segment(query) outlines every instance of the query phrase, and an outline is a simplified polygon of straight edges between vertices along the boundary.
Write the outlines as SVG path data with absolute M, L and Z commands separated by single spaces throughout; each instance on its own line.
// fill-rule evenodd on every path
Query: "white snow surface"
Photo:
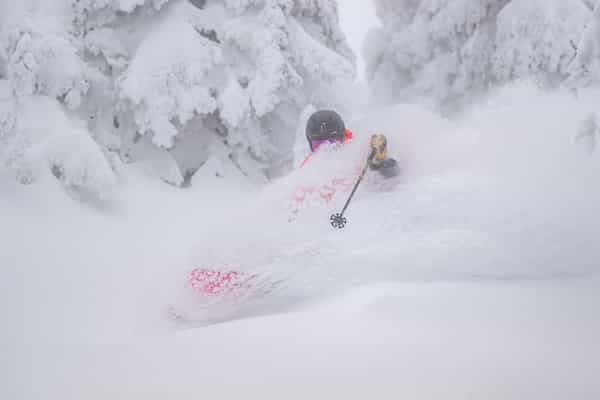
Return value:
M 600 336 L 599 215 L 598 159 L 572 143 L 573 132 L 581 119 L 598 102 L 591 92 L 576 100 L 563 93 L 540 93 L 525 85 L 504 89 L 460 119 L 449 121 L 416 106 L 400 105 L 361 116 L 348 123 L 358 138 L 333 158 L 319 153 L 308 166 L 262 188 L 240 177 L 197 176 L 191 188 L 179 189 L 164 184 L 140 164 L 124 166 L 113 195 L 91 204 L 73 201 L 50 174 L 42 175 L 35 185 L 21 185 L 0 174 L 0 272 L 0 301 L 4 323 L 0 335 L 0 398 L 7 399 L 354 399 L 377 398 L 443 399 L 592 399 L 599 398 Z M 239 264 L 241 269 L 290 277 L 282 289 L 223 317 L 234 318 L 214 325 L 177 327 L 165 318 L 164 307 L 179 295 L 187 270 L 221 263 Z M 349 226 L 342 232 L 328 227 L 328 214 L 338 211 L 345 198 L 305 210 L 290 224 L 285 206 L 293 188 L 360 166 L 368 135 L 376 131 L 388 134 L 390 149 L 404 170 L 398 185 L 379 192 L 372 173 L 348 209 Z

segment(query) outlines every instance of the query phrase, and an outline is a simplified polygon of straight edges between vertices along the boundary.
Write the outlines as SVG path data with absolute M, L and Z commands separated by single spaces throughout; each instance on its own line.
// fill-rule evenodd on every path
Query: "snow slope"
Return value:
M 345 199 L 330 207 L 314 207 L 289 224 L 283 203 L 294 183 L 315 178 L 330 164 L 317 158 L 312 168 L 261 188 L 199 174 L 190 189 L 177 189 L 161 183 L 140 165 L 125 166 L 113 197 L 94 204 L 77 203 L 49 176 L 28 187 L 0 175 L 0 244 L 0 292 L 3 321 L 0 342 L 1 397 L 15 399 L 59 399 L 326 398 L 487 398 L 592 399 L 600 396 L 600 386 L 594 376 L 600 360 L 598 307 L 600 303 L 598 199 L 597 174 L 600 160 L 574 145 L 572 139 L 579 121 L 594 105 L 592 93 L 575 100 L 563 94 L 538 93 L 524 85 L 504 90 L 458 121 L 447 121 L 414 106 L 397 106 L 357 118 L 350 126 L 361 136 L 340 158 L 354 157 L 357 166 L 367 134 L 375 130 L 385 132 L 404 170 L 401 185 L 380 193 L 367 181 L 348 212 L 349 224 L 344 232 L 331 231 L 327 219 Z M 286 287 L 275 295 L 245 309 L 241 319 L 202 328 L 178 330 L 162 318 L 163 305 L 175 296 L 184 272 L 203 261 L 210 263 L 234 261 L 293 276 Z

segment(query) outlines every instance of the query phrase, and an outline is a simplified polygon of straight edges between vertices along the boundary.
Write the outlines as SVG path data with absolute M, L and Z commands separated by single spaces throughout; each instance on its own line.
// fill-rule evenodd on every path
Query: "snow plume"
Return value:
M 580 121 L 598 105 L 598 91 L 584 91 L 577 100 L 565 90 L 550 93 L 539 90 L 532 85 L 516 84 L 494 91 L 487 101 L 472 107 L 459 118 L 445 119 L 414 105 L 401 105 L 378 110 L 352 123 L 356 132 L 381 131 L 388 136 L 390 154 L 397 158 L 402 169 L 402 183 L 392 192 L 367 195 L 367 186 L 362 187 L 348 214 L 350 224 L 342 239 L 331 246 L 342 248 L 343 260 L 327 262 L 329 278 L 343 280 L 349 275 L 354 279 L 390 281 L 396 279 L 542 278 L 598 274 L 600 253 L 593 240 L 600 234 L 600 217 L 597 206 L 600 199 L 600 189 L 596 183 L 600 157 L 589 157 L 572 142 Z
M 357 135 L 348 150 L 361 165 L 367 152 L 365 132 L 380 131 L 388 135 L 390 155 L 398 159 L 403 172 L 397 186 L 387 191 L 373 190 L 365 180 L 346 213 L 349 223 L 344 231 L 332 231 L 327 218 L 347 200 L 344 194 L 332 204 L 305 209 L 292 224 L 280 207 L 290 195 L 290 179 L 306 182 L 338 168 L 347 174 L 355 164 L 319 153 L 306 168 L 269 185 L 270 204 L 241 180 L 234 183 L 205 174 L 202 183 L 183 191 L 158 183 L 138 165 L 122 166 L 127 184 L 103 211 L 64 202 L 64 195 L 47 181 L 26 188 L 0 177 L 1 269 L 0 294 L 4 328 L 0 331 L 4 370 L 0 399 L 142 399 L 149 400 L 215 398 L 288 399 L 332 399 L 408 398 L 463 399 L 467 393 L 478 399 L 595 399 L 600 397 L 598 295 L 600 282 L 590 278 L 600 272 L 600 229 L 598 172 L 600 157 L 583 157 L 571 139 L 579 119 L 599 104 L 593 93 L 581 93 L 580 100 L 563 93 L 547 94 L 529 86 L 516 85 L 497 93 L 459 120 L 444 119 L 413 104 L 384 108 L 349 123 Z M 165 307 L 184 291 L 190 268 L 224 266 L 290 275 L 281 289 L 236 312 L 245 319 L 198 329 L 178 330 L 165 320 Z M 179 284 L 171 293 L 170 281 Z
M 365 45 L 369 76 L 374 92 L 383 103 L 401 99 L 421 99 L 437 105 L 448 105 L 458 100 L 467 100 L 478 93 L 484 93 L 492 86 L 523 78 L 532 78 L 545 86 L 556 86 L 569 76 L 569 68 L 578 51 L 577 45 L 591 16 L 590 5 L 578 0 L 506 0 L 460 1 L 406 0 L 398 2 L 379 0 L 375 1 L 384 27 L 372 31 Z

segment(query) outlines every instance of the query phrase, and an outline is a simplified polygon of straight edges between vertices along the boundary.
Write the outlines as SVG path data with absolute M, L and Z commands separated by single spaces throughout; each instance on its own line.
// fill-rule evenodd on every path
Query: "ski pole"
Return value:
M 330 217 L 330 222 L 333 227 L 337 229 L 343 229 L 347 223 L 347 219 L 343 216 L 350 203 L 357 189 L 365 175 L 369 167 L 370 163 L 374 157 L 377 151 L 374 148 L 367 160 L 366 164 L 363 169 L 354 187 L 341 212 L 342 213 L 332 214 Z

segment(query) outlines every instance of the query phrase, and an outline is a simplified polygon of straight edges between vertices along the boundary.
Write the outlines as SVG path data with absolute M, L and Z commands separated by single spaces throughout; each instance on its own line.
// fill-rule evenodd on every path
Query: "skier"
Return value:
M 335 143 L 343 144 L 352 140 L 353 134 L 350 130 L 346 128 L 343 120 L 337 112 L 330 110 L 319 110 L 312 114 L 307 122 L 306 129 L 306 137 L 308 141 L 311 152 L 302 163 L 301 166 L 305 165 L 313 154 L 324 143 L 336 144 Z M 369 160 L 369 169 L 377 171 L 382 175 L 387 178 L 396 176 L 399 172 L 398 164 L 395 159 L 387 157 L 387 138 L 382 134 L 375 134 L 371 136 L 369 144 L 373 155 Z
M 378 172 L 386 178 L 398 175 L 398 165 L 394 159 L 387 157 L 387 140 L 383 134 L 373 134 L 369 140 L 370 154 L 363 166 L 357 181 L 354 176 L 347 178 L 337 178 L 319 185 L 299 187 L 293 195 L 291 213 L 287 221 L 294 221 L 306 200 L 318 199 L 317 201 L 329 203 L 339 191 L 350 194 L 341 212 L 330 217 L 330 224 L 337 229 L 345 228 L 347 220 L 344 214 L 358 186 L 369 169 Z M 201 299 L 208 299 L 207 304 L 220 304 L 214 300 L 250 299 L 254 296 L 263 296 L 275 290 L 284 280 L 274 280 L 255 273 L 249 273 L 228 267 L 218 268 L 209 266 L 196 268 L 188 274 L 187 283 L 193 294 Z M 343 145 L 352 140 L 353 134 L 345 125 L 339 114 L 330 110 L 320 110 L 311 115 L 306 125 L 306 136 L 311 152 L 301 165 L 306 164 L 323 143 Z M 196 302 L 190 311 L 175 305 L 168 306 L 167 311 L 170 318 L 178 323 L 192 322 L 196 319 L 195 312 Z M 197 314 L 201 316 L 207 311 L 200 307 Z

